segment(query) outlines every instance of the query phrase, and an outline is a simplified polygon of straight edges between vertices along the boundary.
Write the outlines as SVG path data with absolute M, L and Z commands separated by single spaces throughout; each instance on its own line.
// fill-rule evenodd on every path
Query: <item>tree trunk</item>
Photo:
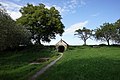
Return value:
M 84 45 L 86 45 L 86 40 L 84 40 Z
M 107 39 L 108 47 L 110 44 L 109 39 L 108 41 Z
M 41 45 L 41 41 L 39 40 L 42 40 L 38 37 L 36 40 L 36 44 L 39 45 Z
M 38 44 L 41 45 L 41 42 L 39 37 L 38 40 Z

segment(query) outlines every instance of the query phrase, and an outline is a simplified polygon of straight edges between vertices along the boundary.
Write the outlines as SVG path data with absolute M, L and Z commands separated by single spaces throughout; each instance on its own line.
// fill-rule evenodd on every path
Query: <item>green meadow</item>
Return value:
M 38 46 L 32 46 L 34 47 L 29 47 L 21 50 L 17 50 L 7 51 L 0 52 L 0 80 L 27 80 L 34 74 L 44 66 L 49 63 L 57 57 L 57 53 L 55 52 L 54 48 L 46 47 L 43 48 Z M 44 62 L 39 63 L 41 64 L 29 64 L 35 61 L 39 58 L 43 58 L 44 57 L 49 57 L 50 59 L 51 60 Z
M 36 79 L 39 80 L 120 80 L 120 47 L 94 47 L 96 48 L 90 47 L 70 47 L 69 50 L 65 51 L 63 56 L 61 60 L 58 62 L 52 67 L 43 74 Z
M 39 76 L 38 77 L 36 80 L 120 80 L 120 47 L 110 47 L 106 46 L 102 47 L 94 47 L 82 46 L 78 46 L 76 47 L 70 47 L 63 53 L 63 57 L 54 65 L 47 70 L 46 72 Z M 29 47 L 21 50 L 5 51 L 1 52 L 0 59 L 0 80 L 27 80 L 38 71 L 43 67 L 51 62 L 57 58 L 58 52 L 55 51 L 55 48 L 51 47 L 46 47 L 42 48 L 38 46 L 34 47 Z M 35 61 L 39 58 L 43 58 L 44 57 L 49 57 L 50 59 L 51 60 L 44 62 L 39 63 L 41 64 L 30 64 L 30 63 Z

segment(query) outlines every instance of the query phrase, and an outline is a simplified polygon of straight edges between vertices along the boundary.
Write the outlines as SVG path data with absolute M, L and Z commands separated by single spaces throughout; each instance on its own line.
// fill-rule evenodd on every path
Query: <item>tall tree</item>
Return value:
M 100 28 L 96 29 L 95 34 L 95 38 L 98 40 L 105 41 L 109 44 L 107 45 L 110 45 L 110 40 L 112 40 L 112 38 L 115 34 L 115 28 L 113 24 L 111 23 L 112 24 L 108 23 L 104 23 L 101 27 L 100 25 Z
M 80 29 L 76 30 L 74 35 L 75 35 L 79 36 L 77 37 L 84 41 L 84 45 L 86 45 L 86 41 L 92 36 L 92 30 L 88 29 L 84 27 L 82 28 L 84 29 Z
M 113 40 L 118 43 L 120 43 L 120 19 L 118 20 L 114 23 L 114 25 L 116 29 L 115 36 L 113 36 Z
M 41 44 L 40 40 L 41 41 L 42 40 L 44 42 L 49 42 L 52 40 L 50 39 L 55 39 L 56 35 L 57 34 L 62 35 L 62 34 L 64 31 L 64 26 L 61 21 L 61 19 L 62 19 L 60 14 L 58 10 L 55 9 L 55 7 L 51 7 L 50 9 L 46 8 L 44 4 L 40 4 L 37 6 L 35 6 L 31 4 L 27 4 L 27 6 L 23 7 L 22 9 L 21 7 L 20 13 L 21 11 L 22 15 L 18 20 L 17 18 L 17 23 L 21 25 L 26 26 L 27 29 L 30 30 L 31 34 L 32 32 L 32 38 L 37 44 Z
M 27 42 L 31 41 L 29 40 L 30 34 L 31 33 L 22 26 L 17 26 L 15 21 L 13 20 L 12 19 L 6 12 L 4 9 L 0 9 L 0 50 L 3 50 L 7 48 L 13 48 L 20 45 L 27 44 Z

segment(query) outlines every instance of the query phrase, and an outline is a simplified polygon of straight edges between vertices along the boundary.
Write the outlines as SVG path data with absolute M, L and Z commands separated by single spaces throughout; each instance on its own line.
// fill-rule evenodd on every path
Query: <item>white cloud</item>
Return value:
M 19 12 L 11 11 L 8 10 L 8 14 L 10 14 L 10 16 L 11 16 L 13 20 L 15 20 L 22 16 L 23 15 Z
M 100 13 L 96 13 L 90 16 L 95 17 L 96 17 L 100 15 Z
M 0 4 L 1 4 L 8 10 L 16 11 L 17 10 L 21 8 L 23 6 L 13 3 L 14 2 L 4 1 L 2 2 L 1 0 Z
M 86 2 L 83 0 L 73 0 L 69 1 L 67 5 L 70 5 L 68 7 L 71 9 L 73 9 L 80 6 L 80 7 L 86 5 Z
M 48 9 L 49 8 L 52 6 L 53 6 L 59 11 L 61 15 L 72 13 L 75 13 L 76 12 L 75 8 L 85 5 L 86 5 L 85 1 L 83 0 L 69 0 L 64 3 L 60 5 L 62 5 L 63 6 L 59 6 L 55 4 L 44 3 Z M 0 0 L 0 4 L 2 4 L 7 10 L 11 17 L 15 20 L 15 19 L 20 17 L 21 13 L 20 15 L 19 10 L 23 5 L 19 5 L 10 1 L 2 0 L 4 1 Z M 22 1 L 20 0 L 13 0 L 17 2 Z
M 51 5 L 47 3 L 42 3 L 46 5 L 44 6 L 49 9 L 52 7 L 54 7 L 61 13 L 59 14 L 63 14 L 65 11 L 64 6 L 63 8 L 59 6 L 55 5 Z
M 10 16 L 15 20 L 21 16 L 21 12 L 20 14 L 19 10 L 22 6 L 12 2 L 6 1 L 0 1 L 0 5 L 1 3 L 5 8 Z
M 80 22 L 75 24 L 71 26 L 67 29 L 65 31 L 64 35 L 69 34 L 74 34 L 75 30 L 80 29 L 81 29 L 86 26 L 86 24 L 89 22 L 87 21 L 83 21 L 85 22 Z
M 67 6 L 71 9 L 73 9 L 77 7 L 78 1 L 79 0 L 72 0 L 69 2 L 69 6 Z
M 71 13 L 75 13 L 76 12 L 75 8 L 80 7 L 85 5 L 87 4 L 83 1 L 85 0 L 69 0 L 65 2 L 66 3 L 60 4 L 63 6 L 59 6 L 55 4 L 50 5 L 49 3 L 44 3 L 48 9 L 53 6 L 63 15 L 67 13 L 67 14 Z
M 64 10 L 64 12 L 75 13 L 76 12 L 75 8 L 78 8 L 83 6 L 86 5 L 85 1 L 83 0 L 70 0 L 66 3 L 65 3 L 63 8 Z
M 20 0 L 13 0 L 17 2 L 22 1 Z
M 62 14 L 65 10 L 65 9 L 61 7 L 56 5 L 51 5 L 53 6 Z
M 80 0 L 80 4 L 82 5 L 86 5 L 86 2 L 82 0 Z

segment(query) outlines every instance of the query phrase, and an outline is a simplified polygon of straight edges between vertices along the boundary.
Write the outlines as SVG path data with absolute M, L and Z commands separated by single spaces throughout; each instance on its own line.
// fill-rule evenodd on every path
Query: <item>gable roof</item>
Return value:
M 61 39 L 58 43 L 55 44 L 57 45 L 61 45 L 66 44 L 68 47 L 68 45 L 65 41 Z

